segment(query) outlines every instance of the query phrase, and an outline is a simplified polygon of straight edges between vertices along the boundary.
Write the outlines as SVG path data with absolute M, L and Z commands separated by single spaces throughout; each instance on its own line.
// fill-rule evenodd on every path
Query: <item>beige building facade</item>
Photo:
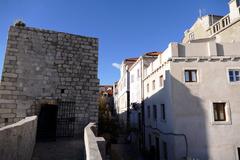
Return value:
M 184 36 L 182 40 L 182 43 L 188 43 L 191 41 L 203 39 L 210 38 L 216 39 L 217 42 L 239 42 L 240 40 L 238 34 L 235 34 L 240 32 L 240 11 L 239 0 L 230 0 L 228 4 L 229 6 L 229 14 L 228 14 L 224 16 L 210 15 L 206 15 L 198 18 L 197 20 L 190 29 L 188 29 L 184 32 Z
M 239 123 L 240 112 L 239 108 L 240 100 L 240 81 L 239 77 L 240 71 L 240 55 L 239 51 L 240 47 L 240 43 L 218 43 L 214 41 L 207 42 L 201 42 L 184 44 L 174 43 L 169 44 L 168 48 L 144 71 L 144 91 L 145 133 L 145 146 L 148 151 L 154 150 L 156 160 L 157 159 L 177 160 L 187 157 L 194 159 L 229 160 L 239 160 L 240 150 L 240 138 L 239 134 L 240 127 Z

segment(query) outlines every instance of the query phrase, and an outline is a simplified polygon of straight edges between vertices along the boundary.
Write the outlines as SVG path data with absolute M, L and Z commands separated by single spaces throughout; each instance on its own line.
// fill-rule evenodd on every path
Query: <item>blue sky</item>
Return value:
M 0 70 L 2 70 L 6 45 L 8 28 L 16 19 L 22 19 L 28 26 L 66 32 L 76 34 L 95 37 L 99 38 L 99 78 L 101 84 L 110 84 L 119 79 L 119 70 L 112 66 L 113 63 L 121 63 L 125 58 L 132 57 L 137 57 L 147 52 L 164 50 L 170 42 L 180 42 L 184 31 L 192 25 L 199 15 L 199 9 L 202 9 L 204 13 L 220 15 L 224 15 L 228 13 L 228 0 L 141 0 L 0 0 Z

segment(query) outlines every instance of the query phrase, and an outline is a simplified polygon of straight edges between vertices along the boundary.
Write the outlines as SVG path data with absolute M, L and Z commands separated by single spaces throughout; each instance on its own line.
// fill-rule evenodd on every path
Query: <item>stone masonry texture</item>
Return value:
M 57 104 L 60 99 L 63 102 L 75 102 L 75 134 L 82 133 L 85 125 L 91 121 L 97 122 L 98 118 L 98 107 L 97 102 L 99 81 L 97 77 L 98 67 L 98 39 L 65 33 L 46 30 L 27 27 L 11 26 L 9 32 L 3 70 L 0 88 L 0 124 L 10 124 L 18 121 L 27 116 L 38 115 L 43 104 Z

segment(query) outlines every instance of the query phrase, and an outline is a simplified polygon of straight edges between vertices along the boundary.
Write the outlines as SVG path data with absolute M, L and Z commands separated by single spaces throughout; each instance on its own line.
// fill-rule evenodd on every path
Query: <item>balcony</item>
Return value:
M 230 17 L 231 16 L 227 15 L 225 16 L 215 23 L 210 27 L 210 34 L 211 36 L 215 34 L 225 28 L 230 25 L 231 21 L 230 22 Z

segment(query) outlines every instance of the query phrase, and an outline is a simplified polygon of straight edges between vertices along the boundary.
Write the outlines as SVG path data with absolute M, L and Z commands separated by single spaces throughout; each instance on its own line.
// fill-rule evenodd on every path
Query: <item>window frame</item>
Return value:
M 217 102 L 218 103 L 214 102 L 213 105 L 214 117 L 214 121 L 226 121 L 226 103 L 224 102 L 219 102 L 221 103 Z M 221 114 L 222 110 L 223 112 L 223 118 L 221 118 L 221 116 L 222 112 Z M 217 106 L 218 105 L 220 106 Z
M 156 88 L 156 81 L 154 80 L 152 80 L 152 90 L 154 91 Z
M 184 77 L 183 78 L 185 83 L 189 83 L 187 84 L 194 83 L 198 83 L 199 81 L 199 76 L 198 71 L 199 73 L 198 69 L 184 69 L 184 74 L 183 72 Z M 194 81 L 192 76 L 193 76 L 192 72 L 195 71 L 197 72 L 195 72 L 196 78 L 195 76 L 196 81 Z M 189 76 L 188 79 L 189 79 L 187 82 L 186 76 L 186 72 L 190 73 L 189 74 Z
M 229 101 L 215 100 L 214 101 L 210 101 L 210 114 L 211 124 L 214 125 L 231 125 L 232 123 L 231 116 L 231 112 L 230 105 Z M 214 106 L 213 104 L 216 103 L 225 103 L 225 116 L 226 120 L 224 121 L 215 121 L 214 110 Z
M 164 103 L 163 102 L 160 106 L 162 107 L 160 107 L 161 109 L 161 121 L 166 122 L 166 108 Z M 163 113 L 163 111 L 164 111 L 164 112 Z
M 149 120 L 151 117 L 151 108 L 149 104 L 147 107 L 147 116 Z
M 157 105 L 153 105 L 153 111 L 152 109 L 153 115 L 153 120 L 157 121 Z
M 147 83 L 146 86 L 147 93 L 149 93 L 149 83 Z
M 240 68 L 228 68 L 227 71 L 228 82 L 231 84 L 237 84 L 235 83 L 239 84 L 240 83 Z M 230 76 L 230 71 L 234 72 L 233 73 L 233 79 L 235 80 L 231 81 Z M 239 80 L 236 80 L 237 75 L 236 77 L 236 71 L 238 71 L 239 73 L 239 77 L 238 75 L 239 79 Z
M 162 88 L 164 87 L 164 79 L 163 75 L 160 75 L 159 78 L 159 87 Z

